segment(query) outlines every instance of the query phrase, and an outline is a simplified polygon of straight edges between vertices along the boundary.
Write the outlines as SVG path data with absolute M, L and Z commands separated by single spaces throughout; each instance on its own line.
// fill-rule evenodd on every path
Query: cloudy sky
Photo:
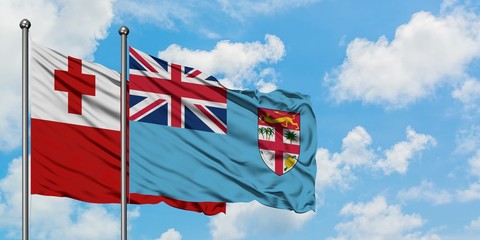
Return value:
M 196 67 L 217 77 L 230 88 L 258 89 L 267 92 L 277 88 L 310 94 L 317 119 L 318 150 L 316 155 L 318 172 L 316 182 L 317 204 L 316 211 L 303 214 L 269 208 L 254 202 L 229 204 L 225 215 L 211 217 L 171 208 L 163 204 L 147 206 L 129 206 L 129 239 L 186 240 L 195 239 L 229 240 L 260 239 L 479 239 L 480 232 L 480 3 L 468 0 L 377 1 L 335 0 L 214 0 L 210 1 L 192 0 L 181 1 L 153 0 L 1 0 L 0 5 L 0 27 L 2 31 L 0 50 L 2 75 L 0 95 L 0 239 L 19 239 L 21 230 L 21 41 L 20 19 L 27 18 L 32 22 L 31 40 L 67 54 L 97 62 L 119 71 L 119 27 L 126 24 L 130 29 L 129 44 L 137 49 L 168 60 Z M 88 204 L 65 198 L 32 196 L 31 233 L 33 239 L 118 239 L 120 233 L 119 206 Z

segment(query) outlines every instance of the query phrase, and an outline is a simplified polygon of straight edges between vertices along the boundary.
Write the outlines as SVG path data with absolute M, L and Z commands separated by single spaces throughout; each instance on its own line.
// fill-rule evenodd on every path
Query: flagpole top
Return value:
M 27 28 L 28 30 L 31 26 L 31 24 L 29 20 L 28 19 L 25 19 L 21 20 L 21 21 L 19 25 L 21 29 Z
M 120 35 L 128 35 L 129 33 L 129 29 L 127 28 L 129 27 L 124 26 L 120 27 L 119 31 L 118 31 Z

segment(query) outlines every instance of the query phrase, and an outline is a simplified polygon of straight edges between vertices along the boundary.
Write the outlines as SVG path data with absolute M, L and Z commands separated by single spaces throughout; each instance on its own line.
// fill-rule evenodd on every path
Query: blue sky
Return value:
M 18 24 L 23 17 L 32 21 L 31 40 L 68 54 L 94 61 L 119 71 L 119 27 L 126 24 L 130 29 L 129 44 L 138 49 L 168 60 L 196 67 L 216 76 L 230 87 L 270 91 L 276 88 L 310 94 L 317 119 L 317 212 L 301 214 L 265 207 L 256 203 L 236 203 L 227 205 L 227 214 L 211 217 L 171 208 L 163 204 L 147 206 L 129 206 L 129 239 L 158 239 L 162 240 L 197 239 L 479 239 L 480 233 L 480 5 L 474 1 L 447 0 L 401 1 L 308 0 L 212 1 L 97 0 L 2 0 L 0 6 L 2 73 L 0 93 L 0 230 L 0 239 L 19 239 L 21 223 L 20 141 L 21 31 Z M 32 239 L 119 239 L 119 206 L 87 204 L 64 198 L 32 196 Z

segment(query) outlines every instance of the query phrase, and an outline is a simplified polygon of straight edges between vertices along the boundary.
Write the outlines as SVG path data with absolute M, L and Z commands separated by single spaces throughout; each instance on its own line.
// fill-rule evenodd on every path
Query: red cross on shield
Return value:
M 300 115 L 296 113 L 262 108 L 258 108 L 258 140 L 259 150 L 263 160 L 268 167 L 279 176 L 284 174 L 293 169 L 299 159 L 300 149 Z

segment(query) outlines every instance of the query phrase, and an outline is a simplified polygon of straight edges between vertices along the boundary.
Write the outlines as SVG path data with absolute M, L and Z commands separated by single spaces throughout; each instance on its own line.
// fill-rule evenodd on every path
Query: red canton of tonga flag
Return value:
M 297 113 L 287 112 L 276 110 L 261 108 L 258 109 L 258 143 L 261 156 L 266 165 L 274 172 L 278 175 L 283 175 L 293 168 L 299 159 L 300 149 L 300 115 Z
M 199 70 L 189 67 L 167 62 L 130 47 L 130 80 L 129 84 L 130 92 L 130 120 L 181 128 L 205 131 L 221 134 L 227 134 L 227 89 L 222 86 L 213 76 L 206 75 Z

